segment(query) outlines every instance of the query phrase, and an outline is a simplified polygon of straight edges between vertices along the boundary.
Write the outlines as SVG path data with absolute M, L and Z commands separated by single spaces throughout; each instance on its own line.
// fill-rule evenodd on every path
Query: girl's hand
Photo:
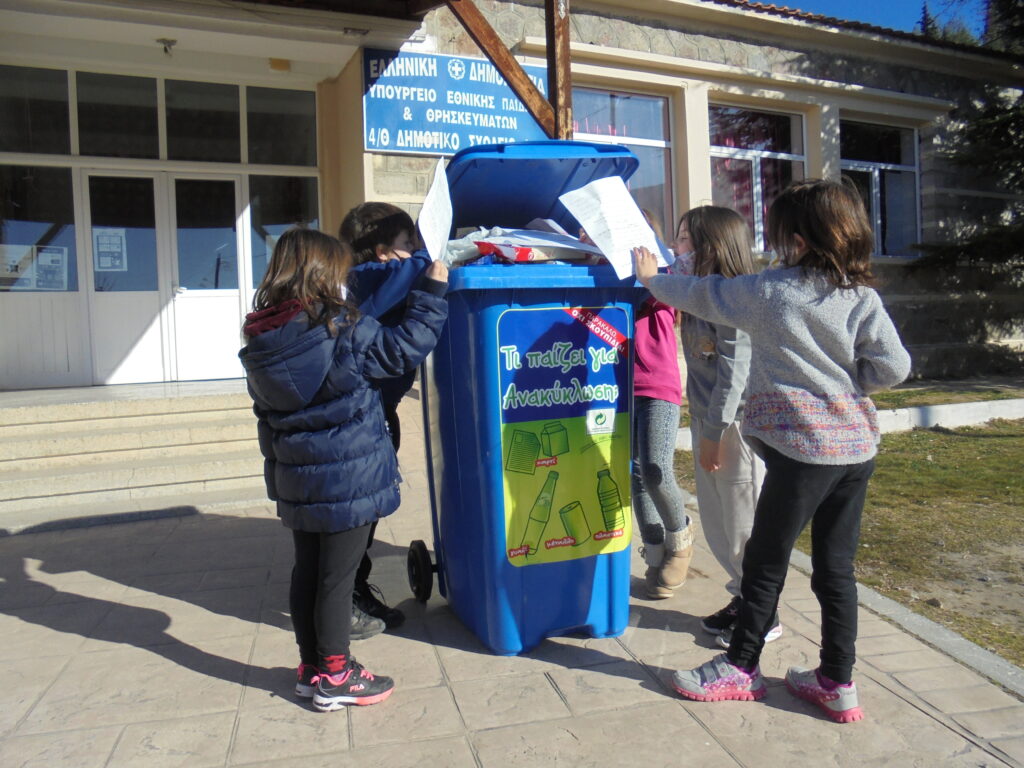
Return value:
M 720 469 L 720 463 L 719 454 L 720 442 L 711 440 L 707 438 L 702 437 L 699 444 L 699 462 L 701 467 L 707 472 L 712 473 Z
M 447 283 L 449 270 L 445 264 L 439 261 L 433 261 L 427 268 L 425 272 L 426 277 L 436 280 L 440 282 Z
M 658 267 L 656 257 L 646 247 L 640 246 L 632 249 L 635 266 L 635 271 L 637 279 L 643 286 L 648 287 L 648 282 L 657 272 Z

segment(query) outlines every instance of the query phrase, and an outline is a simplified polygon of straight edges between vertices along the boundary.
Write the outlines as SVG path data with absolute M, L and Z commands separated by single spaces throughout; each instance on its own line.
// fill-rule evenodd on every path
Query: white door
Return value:
M 237 177 L 172 176 L 165 173 L 111 173 L 90 170 L 87 175 L 88 242 L 91 266 L 89 284 L 94 383 L 103 384 L 230 378 L 244 375 L 237 357 L 240 326 L 244 312 L 240 287 L 241 243 L 239 184 Z
M 94 384 L 111 384 L 167 381 L 170 365 L 166 306 L 170 298 L 170 278 L 166 248 L 166 198 L 161 174 L 118 173 L 94 171 L 86 172 L 87 246 L 90 267 L 87 281 L 90 297 L 90 334 L 92 339 Z
M 240 286 L 244 283 L 240 254 L 245 250 L 240 235 L 246 228 L 240 225 L 242 211 L 238 177 L 220 177 L 174 176 L 169 179 L 171 197 L 173 201 L 172 296 L 175 381 L 242 377 L 244 373 L 237 356 L 240 345 L 240 330 L 244 312 Z

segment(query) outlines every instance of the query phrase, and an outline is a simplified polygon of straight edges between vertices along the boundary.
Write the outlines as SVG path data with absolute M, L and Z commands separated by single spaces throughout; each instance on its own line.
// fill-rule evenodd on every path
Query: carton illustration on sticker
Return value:
M 569 447 L 568 434 L 566 428 L 558 421 L 545 424 L 541 433 L 541 450 L 547 457 L 552 457 L 569 452 Z

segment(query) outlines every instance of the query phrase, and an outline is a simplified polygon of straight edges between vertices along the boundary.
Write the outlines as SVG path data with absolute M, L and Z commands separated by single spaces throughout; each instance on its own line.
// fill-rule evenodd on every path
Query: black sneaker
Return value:
M 369 615 L 360 609 L 353 600 L 350 634 L 350 641 L 367 639 L 383 632 L 385 628 L 385 624 L 382 620 Z
M 702 619 L 701 625 L 705 632 L 718 635 L 732 626 L 737 619 L 741 601 L 740 597 L 737 596 L 732 598 L 729 604 L 715 613 Z
M 773 642 L 783 635 L 783 630 L 777 611 L 774 616 L 770 627 L 764 638 L 765 643 Z M 716 636 L 716 643 L 720 646 L 727 649 L 730 647 L 733 632 L 735 628 L 735 622 Z
M 374 585 L 366 583 L 361 585 L 356 585 L 353 594 L 353 604 L 369 615 L 383 621 L 387 629 L 395 629 L 404 622 L 405 616 L 400 610 L 388 606 L 383 600 L 383 594 L 379 588 Z
M 335 675 L 321 673 L 317 678 L 316 688 L 313 697 L 313 705 L 318 711 L 325 712 L 336 710 L 346 705 L 371 705 L 385 700 L 394 690 L 394 682 L 390 677 L 373 675 L 354 659 L 350 658 L 341 672 Z

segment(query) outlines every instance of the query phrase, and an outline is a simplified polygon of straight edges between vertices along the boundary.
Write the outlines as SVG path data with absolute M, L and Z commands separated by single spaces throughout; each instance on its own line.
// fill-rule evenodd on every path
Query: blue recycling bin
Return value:
M 633 308 L 641 293 L 632 278 L 619 280 L 611 266 L 556 263 L 469 264 L 450 271 L 449 318 L 438 345 L 423 368 L 423 406 L 436 566 L 431 563 L 425 542 L 412 542 L 409 554 L 409 581 L 418 599 L 428 599 L 436 570 L 439 588 L 458 617 L 494 653 L 508 655 L 530 650 L 548 637 L 577 633 L 600 637 L 620 635 L 628 624 L 631 522 L 630 481 Z M 520 227 L 537 217 L 554 219 L 572 233 L 579 226 L 556 198 L 564 192 L 613 174 L 629 177 L 638 160 L 624 147 L 553 141 L 470 148 L 454 156 L 447 169 L 454 212 L 453 229 L 474 225 Z

